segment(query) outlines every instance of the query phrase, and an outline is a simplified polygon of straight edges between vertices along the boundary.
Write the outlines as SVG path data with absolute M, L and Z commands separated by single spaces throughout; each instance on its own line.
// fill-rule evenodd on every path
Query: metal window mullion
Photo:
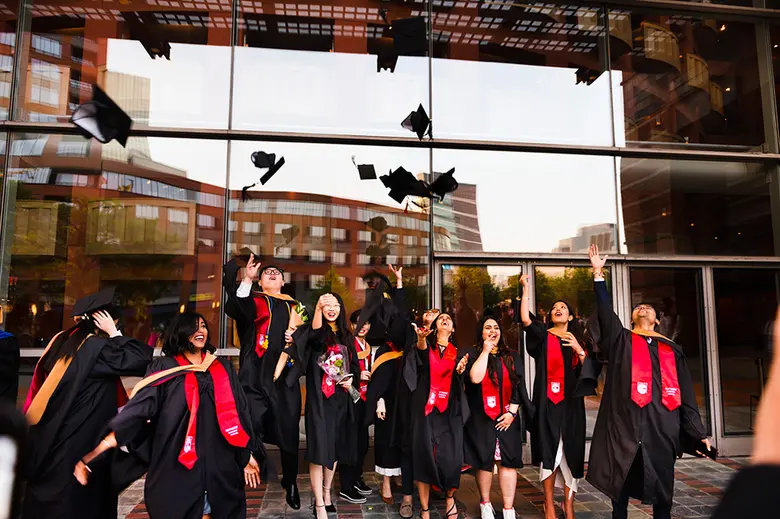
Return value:
M 715 300 L 713 266 L 703 266 L 702 271 L 702 288 L 704 319 L 704 338 L 706 346 L 705 351 L 707 364 L 708 384 L 709 388 L 708 400 L 710 408 L 710 426 L 716 445 L 724 436 L 725 425 L 722 404 L 721 380 L 720 376 L 717 333 L 717 316 L 715 306 Z

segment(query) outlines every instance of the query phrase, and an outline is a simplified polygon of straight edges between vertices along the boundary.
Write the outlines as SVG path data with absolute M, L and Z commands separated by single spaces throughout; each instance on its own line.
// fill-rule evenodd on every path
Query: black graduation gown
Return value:
M 618 500 L 624 485 L 628 484 L 631 496 L 653 504 L 668 504 L 672 502 L 674 481 L 674 466 L 676 458 L 683 454 L 683 442 L 700 440 L 706 437 L 706 430 L 701 422 L 690 373 L 681 346 L 669 342 L 675 354 L 677 373 L 682 405 L 674 411 L 669 411 L 661 402 L 661 378 L 656 339 L 651 340 L 649 349 L 653 373 L 652 402 L 640 409 L 631 398 L 632 366 L 632 334 L 622 324 L 613 310 L 606 282 L 594 282 L 597 303 L 598 329 L 590 331 L 595 335 L 601 355 L 609 362 L 603 394 L 592 440 L 587 480 L 611 499 Z M 642 456 L 644 481 L 627 481 L 627 476 L 636 456 Z
M 485 413 L 483 400 L 482 385 L 472 383 L 468 374 L 481 353 L 475 347 L 469 351 L 468 366 L 464 372 L 465 392 L 471 413 L 470 420 L 466 423 L 464 439 L 464 452 L 466 464 L 476 469 L 492 472 L 494 464 L 512 468 L 523 468 L 522 451 L 523 432 L 521 420 L 517 417 L 507 431 L 496 431 L 496 422 Z M 523 393 L 526 393 L 522 368 L 523 364 L 513 352 L 514 368 L 518 376 L 518 383 L 513 386 L 509 404 L 523 405 Z M 498 368 L 504 363 L 498 356 L 491 355 L 488 361 L 496 369 L 499 389 L 503 383 L 503 370 Z M 500 463 L 494 460 L 495 454 L 496 438 L 499 442 L 501 458 Z M 503 409 L 507 402 L 498 402 L 499 408 Z M 499 417 L 505 413 L 500 411 Z M 487 371 L 485 377 L 490 376 Z
M 711 519 L 737 519 L 775 516 L 777 504 L 777 481 L 780 481 L 780 465 L 757 465 L 741 469 L 731 481 L 724 494 L 714 514 Z
M 382 363 L 379 367 L 375 368 L 368 386 L 365 406 L 366 410 L 365 425 L 374 424 L 374 444 L 375 466 L 387 469 L 396 469 L 401 467 L 401 457 L 400 447 L 394 440 L 396 429 L 402 424 L 397 418 L 396 398 L 398 391 L 398 384 L 402 371 L 403 356 Z M 381 420 L 376 417 L 377 401 L 384 398 L 386 413 L 385 419 Z M 394 351 L 385 343 L 376 352 L 374 363 L 385 354 Z
M 20 350 L 17 338 L 9 333 L 0 330 L 0 400 L 4 400 L 16 403 L 18 390 L 18 385 L 20 361 Z
M 284 451 L 297 452 L 299 443 L 299 429 L 301 402 L 299 379 L 302 374 L 302 366 L 298 364 L 286 368 L 279 379 L 274 383 L 273 378 L 279 356 L 285 347 L 284 334 L 289 324 L 290 312 L 298 302 L 267 296 L 271 303 L 271 321 L 268 332 L 268 349 L 260 359 L 255 352 L 256 332 L 255 322 L 256 308 L 253 294 L 244 298 L 237 298 L 236 292 L 239 285 L 235 282 L 239 268 L 234 259 L 223 266 L 223 284 L 227 293 L 225 313 L 235 321 L 241 346 L 239 360 L 239 379 L 250 406 L 255 432 L 263 442 L 275 445 Z
M 453 371 L 448 406 L 443 414 L 435 408 L 426 417 L 425 409 L 430 389 L 430 362 L 428 349 L 420 350 L 415 347 L 411 353 L 405 357 L 404 376 L 411 392 L 409 421 L 411 452 L 413 462 L 414 480 L 435 486 L 445 491 L 458 488 L 463 460 L 463 429 L 469 418 L 469 406 L 464 394 L 462 376 Z M 460 353 L 456 360 L 456 366 L 462 356 Z
M 220 362 L 227 372 L 241 425 L 250 437 L 249 448 L 238 448 L 231 445 L 224 439 L 217 420 L 213 382 L 209 373 L 195 373 L 200 397 L 198 410 L 195 446 L 198 459 L 190 471 L 177 460 L 184 442 L 190 417 L 184 389 L 185 375 L 176 376 L 159 385 L 149 385 L 140 390 L 110 423 L 119 445 L 134 445 L 136 438 L 148 435 L 151 449 L 145 485 L 145 504 L 151 519 L 199 519 L 203 516 L 204 495 L 207 491 L 214 519 L 243 519 L 247 516 L 243 469 L 249 461 L 250 450 L 255 444 L 248 404 L 231 362 L 225 358 L 217 358 L 214 362 Z M 162 357 L 154 360 L 149 367 L 148 374 L 180 366 L 174 357 Z M 94 483 L 92 477 L 87 489 Z
M 564 370 L 564 399 L 557 405 L 552 403 L 547 396 L 547 326 L 539 320 L 532 319 L 532 324 L 525 328 L 526 336 L 526 347 L 530 356 L 534 358 L 536 366 L 533 393 L 533 402 L 536 411 L 530 427 L 533 464 L 550 470 L 554 468 L 561 435 L 563 436 L 563 451 L 568 465 L 574 478 L 584 477 L 585 433 L 586 425 L 584 399 L 575 392 L 580 374 L 582 364 L 577 364 L 576 368 L 572 366 L 573 350 L 569 347 L 561 347 Z
M 105 433 L 105 424 L 117 414 L 118 376 L 142 376 L 153 357 L 153 348 L 128 337 L 119 336 L 111 339 L 93 336 L 80 347 L 51 397 L 39 422 L 30 428 L 26 445 L 25 468 L 27 481 L 22 517 L 26 519 L 50 519 L 54 518 L 105 519 L 117 516 L 117 494 L 111 487 L 109 458 L 97 460 L 91 465 L 93 483 L 82 487 L 72 475 L 76 463 L 99 443 Z
M 337 386 L 332 396 L 325 398 L 322 391 L 322 380 L 325 375 L 318 363 L 319 357 L 328 349 L 325 343 L 327 323 L 317 330 L 312 329 L 309 323 L 295 331 L 294 337 L 296 348 L 288 350 L 292 353 L 295 349 L 296 361 L 306 366 L 306 383 L 305 426 L 307 442 L 305 458 L 309 462 L 332 469 L 336 461 L 352 466 L 357 460 L 357 445 L 349 430 L 356 430 L 358 426 L 355 405 L 349 395 L 344 389 Z M 349 358 L 349 370 L 353 375 L 353 387 L 359 391 L 359 379 L 360 371 L 353 337 L 348 335 L 345 347 Z

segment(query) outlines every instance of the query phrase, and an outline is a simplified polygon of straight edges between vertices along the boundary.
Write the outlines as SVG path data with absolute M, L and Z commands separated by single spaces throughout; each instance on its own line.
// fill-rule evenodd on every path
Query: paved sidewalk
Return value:
M 734 459 L 723 459 L 716 462 L 698 459 L 686 459 L 678 461 L 676 468 L 675 496 L 672 517 L 679 519 L 709 518 L 720 498 L 722 492 L 739 467 L 747 463 L 746 458 Z M 297 511 L 287 508 L 284 493 L 278 482 L 263 484 L 261 488 L 247 491 L 248 518 L 278 519 L 311 518 L 311 489 L 308 476 L 299 476 L 302 508 Z M 339 519 L 399 519 L 398 510 L 401 498 L 398 488 L 394 488 L 395 505 L 384 505 L 378 493 L 369 496 L 366 504 L 358 505 L 347 503 L 338 499 L 338 481 L 334 485 L 334 501 L 337 507 Z M 519 518 L 543 519 L 542 509 L 543 497 L 541 484 L 538 480 L 538 470 L 531 468 L 521 469 L 514 506 Z M 578 519 L 607 519 L 611 517 L 611 505 L 608 499 L 583 480 L 576 498 L 575 507 Z M 143 500 L 143 481 L 139 480 L 120 496 L 119 519 L 148 519 Z M 473 477 L 464 474 L 460 489 L 456 494 L 461 519 L 479 517 L 479 497 Z M 629 510 L 629 519 L 652 518 L 651 508 L 632 501 Z M 433 500 L 431 519 L 443 519 L 445 515 L 444 500 Z M 501 517 L 501 497 L 497 482 L 493 488 L 491 500 L 497 511 L 497 519 Z M 380 479 L 373 473 L 365 473 L 364 480 L 374 489 L 378 488 Z M 415 499 L 415 517 L 419 517 L 419 503 Z M 562 501 L 562 493 L 558 493 L 557 502 Z M 558 510 L 558 516 L 563 517 L 562 511 Z

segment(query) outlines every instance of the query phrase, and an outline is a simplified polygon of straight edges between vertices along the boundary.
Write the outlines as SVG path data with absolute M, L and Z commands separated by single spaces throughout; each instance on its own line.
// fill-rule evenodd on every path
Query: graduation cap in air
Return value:
M 98 292 L 77 300 L 73 308 L 72 317 L 82 316 L 86 317 L 100 310 L 108 310 L 111 314 L 115 293 L 115 287 L 108 287 Z
M 454 178 L 455 167 L 450 169 L 450 170 L 440 175 L 431 183 L 429 188 L 431 195 L 439 199 L 439 201 L 443 201 L 445 194 L 453 192 L 458 188 L 459 184 Z
M 281 234 L 285 241 L 285 245 L 291 243 L 295 237 L 297 237 L 300 233 L 300 228 L 296 225 L 291 225 L 291 226 L 282 230 Z
M 377 178 L 376 172 L 374 166 L 370 164 L 364 164 L 358 165 L 355 161 L 355 156 L 352 156 L 352 161 L 355 166 L 358 170 L 359 174 L 361 180 L 373 180 Z
M 252 152 L 251 159 L 256 168 L 262 169 L 268 169 L 268 171 L 261 177 L 259 181 L 264 186 L 270 179 L 285 163 L 284 157 L 280 157 L 278 161 L 276 159 L 276 155 L 261 151 Z M 245 201 L 248 199 L 248 195 L 247 191 L 257 185 L 257 182 L 242 188 L 242 200 Z
M 428 49 L 427 40 L 427 31 L 426 22 L 424 17 L 419 16 L 410 18 L 397 19 L 393 21 L 390 27 L 392 33 L 394 45 L 394 49 L 397 55 L 412 56 L 422 56 L 426 55 Z
M 377 70 L 378 74 L 382 70 L 388 70 L 393 73 L 397 64 L 398 58 L 398 53 L 396 52 L 394 42 L 392 38 L 379 38 L 375 43 L 377 50 Z
M 431 121 L 421 103 L 417 110 L 411 112 L 404 120 L 401 124 L 403 128 L 404 128 L 416 134 L 421 141 L 427 132 L 430 135 L 430 127 Z
M 402 203 L 406 196 L 429 197 L 429 188 L 427 183 L 416 178 L 413 174 L 401 167 L 400 167 L 387 175 L 380 176 L 380 179 L 386 188 L 390 188 L 389 196 L 397 202 Z
M 248 263 L 251 256 L 258 258 L 258 255 L 253 252 L 250 248 L 246 247 L 242 247 L 239 251 L 237 256 L 244 264 Z
M 381 216 L 376 216 L 365 223 L 371 229 L 381 233 L 388 229 L 389 227 L 385 218 Z
M 151 33 L 147 33 L 140 38 L 140 42 L 151 58 L 155 59 L 158 57 L 164 57 L 168 60 L 170 60 L 171 47 L 169 43 L 151 35 Z
M 576 70 L 576 84 L 585 83 L 588 85 L 592 84 L 603 74 L 604 70 L 596 70 L 583 67 Z
M 82 134 L 88 138 L 94 138 L 104 144 L 115 140 L 125 148 L 133 120 L 101 89 L 97 85 L 93 85 L 93 95 L 92 100 L 77 107 L 71 117 L 71 122 L 79 128 Z

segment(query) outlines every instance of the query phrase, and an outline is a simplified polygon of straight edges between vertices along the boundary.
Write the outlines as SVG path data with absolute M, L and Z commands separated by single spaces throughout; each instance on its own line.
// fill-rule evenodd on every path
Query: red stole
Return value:
M 428 399 L 425 409 L 425 416 L 429 415 L 435 407 L 442 413 L 446 411 L 449 399 L 453 372 L 456 365 L 457 349 L 449 342 L 444 351 L 443 355 L 439 356 L 439 346 L 437 345 L 428 348 L 429 352 L 430 370 L 430 390 Z
M 322 393 L 325 398 L 330 398 L 335 392 L 335 385 L 333 381 L 327 374 L 323 372 L 321 386 Z M 344 365 L 348 365 L 348 360 L 342 351 L 341 347 L 338 345 L 330 345 L 326 348 L 329 355 L 340 354 L 344 357 L 342 361 Z
M 359 390 L 361 399 L 365 402 L 366 398 L 368 385 L 368 381 L 362 380 L 362 372 L 371 370 L 369 365 L 371 352 L 370 351 L 370 346 L 367 342 L 364 348 L 356 337 L 355 340 L 356 350 L 358 354 L 358 361 L 360 366 L 361 376 Z M 368 349 L 368 356 L 364 358 L 361 358 L 361 352 L 365 351 L 365 349 Z
M 632 332 L 632 369 L 631 398 L 640 408 L 645 406 L 652 401 L 652 365 L 647 338 Z M 681 396 L 678 381 L 675 354 L 671 346 L 659 339 L 657 340 L 662 392 L 661 400 L 664 406 L 671 411 L 681 406 Z
M 555 405 L 559 404 L 564 398 L 564 379 L 565 375 L 562 351 L 562 346 L 558 337 L 549 332 L 547 333 L 547 353 L 546 358 L 547 384 L 547 397 Z
M 491 419 L 495 420 L 502 414 L 509 411 L 510 401 L 512 393 L 512 386 L 509 373 L 503 361 L 497 357 L 498 363 L 502 371 L 501 392 L 500 394 L 497 386 L 486 372 L 481 384 L 482 388 L 483 403 L 484 411 Z
M 208 370 L 213 382 L 215 403 L 218 424 L 223 436 L 230 445 L 240 448 L 246 447 L 250 439 L 240 422 L 229 378 L 226 369 L 217 361 L 213 361 Z M 196 451 L 197 416 L 199 405 L 199 390 L 196 375 L 189 371 L 185 376 L 185 396 L 190 416 L 184 443 L 178 457 L 179 462 L 191 470 L 195 464 L 198 458 Z M 177 355 L 174 357 L 182 367 L 191 364 L 183 355 Z
M 255 341 L 255 350 L 258 358 L 262 358 L 268 347 L 268 338 L 267 334 L 269 330 L 271 322 L 271 314 L 268 297 L 263 296 L 253 296 L 256 310 L 255 325 L 256 336 Z

